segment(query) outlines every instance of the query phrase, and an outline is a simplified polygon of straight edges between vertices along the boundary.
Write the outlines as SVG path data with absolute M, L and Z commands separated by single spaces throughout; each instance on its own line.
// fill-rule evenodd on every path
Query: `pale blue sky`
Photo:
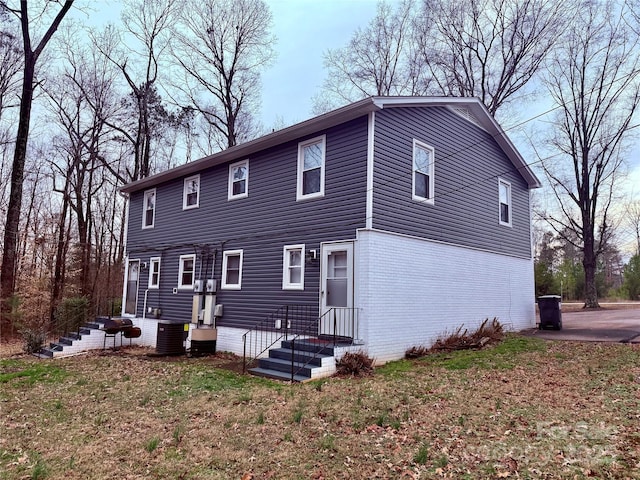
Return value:
M 272 129 L 277 122 L 279 127 L 299 122 L 311 117 L 312 97 L 319 91 L 325 76 L 323 57 L 324 51 L 346 45 L 354 31 L 359 27 L 365 27 L 376 14 L 378 0 L 265 0 L 271 10 L 273 19 L 272 32 L 277 39 L 274 49 L 277 55 L 272 65 L 266 68 L 262 77 L 262 105 L 260 118 L 265 129 Z M 108 22 L 119 23 L 121 7 L 118 0 L 96 0 L 86 2 L 91 7 L 74 11 L 71 16 L 85 24 L 94 24 L 100 29 Z M 392 4 L 399 0 L 387 0 Z
M 323 53 L 328 49 L 345 46 L 356 28 L 366 26 L 376 13 L 377 0 L 267 0 L 273 15 L 274 33 L 278 39 L 276 46 L 277 58 L 273 65 L 263 73 L 262 113 L 261 117 L 265 127 L 270 128 L 278 118 L 288 125 L 311 117 L 312 97 L 319 91 L 325 76 L 323 61 Z

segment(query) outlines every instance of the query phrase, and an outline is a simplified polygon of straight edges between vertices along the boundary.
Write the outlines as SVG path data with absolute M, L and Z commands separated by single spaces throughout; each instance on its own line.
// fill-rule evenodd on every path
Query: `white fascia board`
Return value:
M 289 141 L 296 140 L 309 135 L 317 134 L 322 130 L 344 123 L 367 114 L 379 108 L 370 97 L 313 118 L 244 143 L 232 147 L 225 150 L 140 180 L 129 183 L 121 188 L 122 192 L 129 193 L 141 190 L 157 184 L 199 172 L 207 168 L 252 155 L 257 152 L 280 145 Z
M 204 169 L 231 161 L 236 161 L 242 157 L 247 157 L 259 151 L 310 135 L 316 134 L 323 130 L 385 108 L 413 107 L 422 106 L 466 107 L 476 116 L 482 128 L 491 134 L 526 180 L 530 188 L 537 188 L 541 186 L 540 182 L 510 141 L 502 129 L 492 117 L 478 98 L 472 97 L 370 97 L 253 140 L 235 146 L 225 150 L 146 178 L 129 183 L 120 189 L 124 194 L 141 190 L 163 182 L 200 172 Z

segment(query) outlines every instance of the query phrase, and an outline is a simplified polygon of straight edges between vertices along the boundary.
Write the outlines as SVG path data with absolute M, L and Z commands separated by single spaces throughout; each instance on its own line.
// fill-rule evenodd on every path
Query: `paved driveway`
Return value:
M 556 340 L 583 341 L 618 342 L 627 343 L 640 343 L 640 308 L 611 309 L 605 308 L 594 311 L 563 311 L 562 316 L 563 329 L 559 331 L 553 330 L 529 330 L 523 333 L 540 338 Z

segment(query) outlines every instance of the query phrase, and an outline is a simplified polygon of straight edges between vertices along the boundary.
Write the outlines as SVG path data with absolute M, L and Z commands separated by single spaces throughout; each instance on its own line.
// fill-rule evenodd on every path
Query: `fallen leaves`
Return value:
M 613 345 L 596 350 L 582 344 L 550 344 L 546 352 L 523 352 L 514 370 L 478 368 L 455 372 L 417 361 L 402 373 L 389 376 L 378 374 L 363 380 L 331 379 L 324 382 L 320 391 L 312 385 L 267 384 L 247 377 L 219 386 L 214 373 L 223 360 L 214 358 L 163 360 L 117 352 L 56 361 L 70 373 L 58 384 L 4 384 L 0 396 L 0 467 L 7 480 L 28 479 L 36 451 L 48 468 L 49 479 L 82 478 L 105 480 L 115 471 L 123 478 L 178 478 L 184 471 L 183 478 L 228 478 L 255 480 L 275 478 L 314 478 L 319 480 L 339 478 L 499 478 L 591 476 L 601 478 L 632 478 L 632 469 L 640 463 L 637 377 L 640 365 L 640 350 Z M 159 438 L 158 449 L 150 456 L 143 447 L 150 438 Z M 292 420 L 292 411 L 300 411 L 304 420 L 298 423 Z M 635 373 L 620 376 L 621 366 Z

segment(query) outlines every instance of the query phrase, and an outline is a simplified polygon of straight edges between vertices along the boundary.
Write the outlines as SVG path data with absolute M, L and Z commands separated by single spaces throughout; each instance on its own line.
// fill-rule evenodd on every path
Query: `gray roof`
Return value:
M 465 116 L 492 135 L 516 168 L 518 169 L 530 188 L 537 188 L 541 186 L 540 181 L 533 172 L 502 129 L 477 98 L 457 97 L 370 97 L 332 111 L 219 152 L 128 184 L 121 188 L 122 192 L 129 193 L 152 187 L 160 183 L 199 172 L 210 167 L 246 157 L 258 152 L 320 131 L 385 108 L 398 108 L 428 106 L 442 106 L 466 112 Z

